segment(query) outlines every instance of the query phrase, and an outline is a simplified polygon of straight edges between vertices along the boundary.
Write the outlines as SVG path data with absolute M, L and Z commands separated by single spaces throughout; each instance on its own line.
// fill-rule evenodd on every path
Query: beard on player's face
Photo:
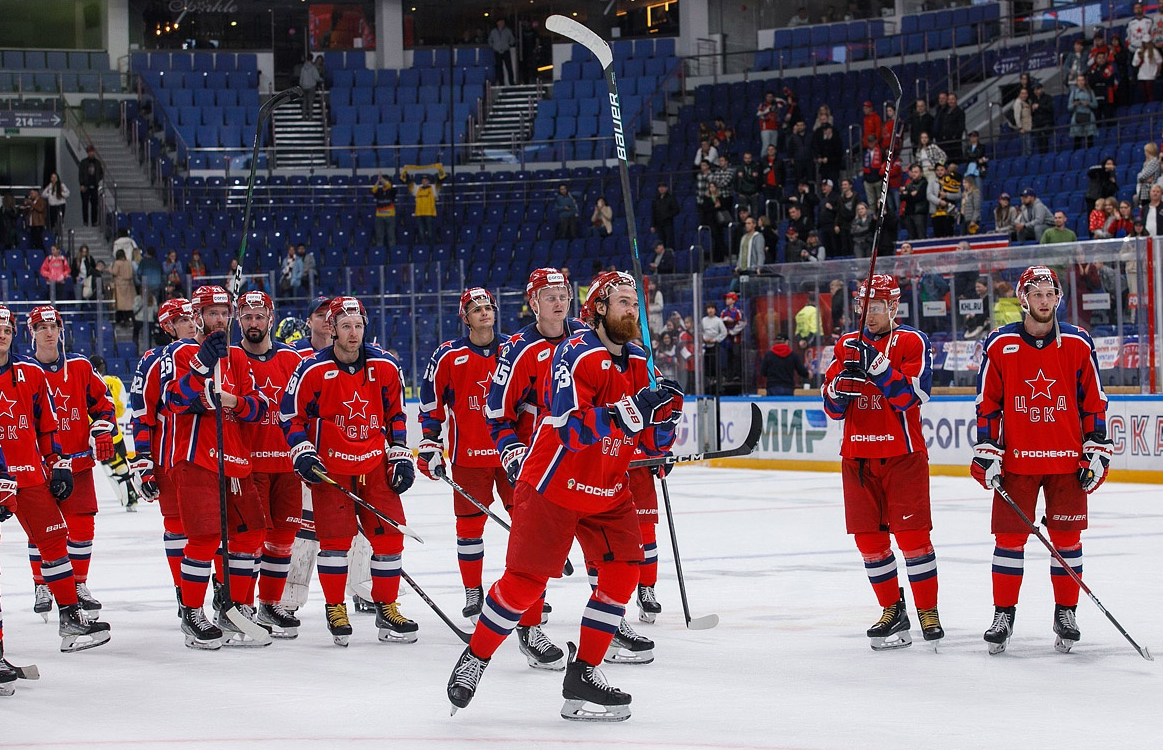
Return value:
M 255 327 L 251 327 L 244 330 L 244 335 L 247 341 L 253 344 L 258 344 L 263 342 L 267 336 L 266 330 Z
M 614 344 L 624 344 L 641 337 L 641 330 L 637 316 L 629 313 L 619 317 L 612 316 L 608 310 L 603 319 L 607 335 Z

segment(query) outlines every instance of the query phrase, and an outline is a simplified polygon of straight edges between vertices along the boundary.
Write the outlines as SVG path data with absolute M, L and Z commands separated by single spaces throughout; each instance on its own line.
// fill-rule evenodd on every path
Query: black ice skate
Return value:
M 236 604 L 234 608 L 227 608 L 217 613 L 216 624 L 222 632 L 222 645 L 237 647 L 260 647 L 269 646 L 272 638 L 266 637 L 271 631 L 270 627 L 258 621 L 257 614 L 253 606 L 245 604 Z M 264 636 L 260 639 L 256 638 L 243 630 L 243 626 L 250 627 L 245 623 L 239 624 L 232 620 L 230 616 L 231 611 L 236 611 L 258 628 L 257 633 Z
M 658 615 L 663 609 L 656 599 L 654 586 L 637 585 L 637 600 L 639 612 L 639 621 L 646 623 L 654 623 Z
M 92 596 L 85 582 L 77 582 L 75 585 L 78 601 L 86 614 L 91 619 L 97 619 L 102 608 L 102 604 Z
M 175 591 L 177 604 L 177 617 L 182 620 L 185 608 L 182 602 L 182 590 L 180 585 L 175 587 Z
M 12 695 L 15 691 L 15 687 L 9 684 L 18 679 L 38 680 L 40 676 L 38 668 L 34 665 L 20 666 L 13 665 L 4 658 L 4 643 L 0 639 L 0 696 Z
M 482 611 L 484 595 L 482 586 L 475 586 L 473 587 L 465 587 L 465 599 L 466 603 L 462 610 L 462 616 L 472 621 L 475 625 Z
M 376 607 L 375 603 L 354 594 L 352 597 L 353 610 L 357 613 L 376 613 Z
M 564 652 L 549 640 L 539 625 L 531 626 L 522 626 L 518 625 L 516 629 L 520 651 L 526 656 L 529 666 L 538 669 L 557 671 L 563 670 L 566 665 L 566 658 Z
M 418 637 L 418 624 L 400 614 L 398 601 L 391 603 L 376 603 L 376 626 L 379 630 L 378 638 L 381 642 L 402 643 L 414 643 Z
M 903 594 L 902 588 L 898 602 L 883 609 L 882 617 L 865 633 L 871 640 L 870 645 L 873 650 L 892 650 L 907 647 L 911 645 L 910 623 Z
M 53 597 L 50 590 L 46 584 L 36 584 L 34 590 L 34 605 L 33 610 L 35 614 L 40 614 L 46 623 L 49 621 L 49 612 L 51 612 L 53 603 Z
M 623 617 L 604 658 L 605 663 L 628 664 L 648 664 L 654 661 L 653 651 L 655 642 L 636 633 Z
M 12 696 L 15 692 L 14 682 L 18 679 L 15 669 L 11 668 L 7 663 L 0 659 L 0 697 Z
M 106 623 L 90 620 L 82 610 L 80 603 L 59 607 L 59 627 L 58 632 L 62 639 L 60 650 L 66 653 L 89 649 L 102 645 L 110 640 L 110 625 Z
M 1055 608 L 1053 629 L 1056 635 L 1055 649 L 1061 653 L 1069 653 L 1072 647 L 1080 638 L 1080 632 L 1077 626 L 1076 615 L 1076 606 L 1067 606 L 1055 604 Z
M 561 716 L 567 720 L 578 721 L 624 721 L 630 717 L 631 695 L 610 686 L 599 668 L 583 661 L 578 661 L 571 643 L 571 660 L 566 669 L 562 693 L 565 702 L 561 710 Z
M 542 613 L 541 618 L 540 625 L 546 625 L 549 621 L 549 616 L 553 609 L 551 605 L 547 602 L 542 602 Z
M 467 646 L 454 668 L 450 676 L 447 686 L 447 694 L 452 706 L 450 715 L 454 715 L 458 709 L 467 707 L 474 696 L 482 675 L 490 660 L 479 658 Z
M 937 648 L 937 642 L 941 640 L 945 634 L 939 618 L 938 609 L 935 607 L 928 609 L 918 609 L 917 613 L 924 640 L 932 642 L 935 649 Z
M 280 603 L 260 603 L 258 613 L 258 623 L 264 627 L 269 629 L 273 638 L 284 639 L 297 639 L 298 628 L 301 624 L 299 619 L 286 610 Z
M 982 638 L 989 644 L 989 654 L 994 655 L 999 654 L 1005 651 L 1013 631 L 1013 625 L 1016 614 L 1016 607 L 995 607 L 995 616 L 993 622 Z
M 338 604 L 325 604 L 325 611 L 327 619 L 328 628 L 336 645 L 347 647 L 352 631 L 352 627 L 349 619 L 345 601 Z
M 218 650 L 222 645 L 223 632 L 209 621 L 206 617 L 202 607 L 183 607 L 181 628 L 185 636 L 185 645 L 189 648 L 199 650 Z

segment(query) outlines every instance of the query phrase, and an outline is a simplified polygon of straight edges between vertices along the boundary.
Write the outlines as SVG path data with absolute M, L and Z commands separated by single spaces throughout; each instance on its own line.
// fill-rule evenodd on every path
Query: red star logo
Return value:
M 354 393 L 351 400 L 342 403 L 349 409 L 349 415 L 348 419 L 354 419 L 357 415 L 366 420 L 366 408 L 369 402 L 360 398 L 359 393 Z
M 1025 381 L 1031 388 L 1031 400 L 1043 395 L 1049 400 L 1054 400 L 1050 391 L 1051 387 L 1058 381 L 1046 377 L 1040 368 L 1036 377 Z
M 280 397 L 283 387 L 277 384 L 273 383 L 269 375 L 264 384 L 260 385 L 260 389 L 265 396 L 275 404 L 280 402 Z
M 578 334 L 568 340 L 566 345 L 571 348 L 575 348 L 581 345 L 584 341 L 584 334 Z
M 13 399 L 9 399 L 6 394 L 0 391 L 0 416 L 4 416 L 14 419 L 13 407 L 19 402 Z
M 57 412 L 60 413 L 67 414 L 68 410 L 67 403 L 71 397 L 64 393 L 58 388 L 52 392 L 53 401 Z
M 492 376 L 491 374 L 481 381 L 477 381 L 477 383 L 482 389 L 482 402 L 487 400 L 490 385 L 492 382 Z

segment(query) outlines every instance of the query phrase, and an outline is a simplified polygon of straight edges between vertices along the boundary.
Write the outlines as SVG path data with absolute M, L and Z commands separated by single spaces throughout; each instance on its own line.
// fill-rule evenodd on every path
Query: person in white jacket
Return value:
M 721 374 L 721 361 L 722 342 L 727 339 L 728 333 L 726 327 L 718 312 L 716 305 L 712 302 L 708 302 L 705 307 L 705 315 L 701 320 L 704 360 L 704 378 L 709 382 L 713 377 L 717 383 Z M 706 390 L 711 391 L 709 383 Z
M 59 236 L 62 230 L 66 204 L 70 192 L 55 172 L 50 175 L 49 184 L 45 186 L 42 194 L 48 205 L 48 214 L 47 218 L 50 231 Z

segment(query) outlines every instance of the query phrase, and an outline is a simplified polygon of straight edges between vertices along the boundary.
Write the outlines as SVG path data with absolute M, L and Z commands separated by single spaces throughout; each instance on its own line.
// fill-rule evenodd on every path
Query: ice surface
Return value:
M 1026 580 L 1010 647 L 1004 655 L 988 657 L 981 634 L 991 621 L 989 499 L 969 478 L 932 479 L 942 618 L 947 634 L 937 654 L 921 640 L 914 616 L 914 646 L 888 653 L 873 653 L 863 632 L 880 615 L 858 554 L 844 530 L 838 474 L 749 471 L 683 467 L 669 479 L 693 615 L 718 613 L 721 625 L 710 631 L 685 630 L 665 521 L 659 527 L 660 578 L 658 592 L 664 611 L 655 625 L 631 623 L 657 642 L 655 663 L 647 666 L 605 665 L 607 679 L 634 696 L 630 721 L 609 725 L 569 723 L 559 718 L 561 674 L 529 669 L 512 638 L 495 655 L 472 705 L 450 718 L 444 685 L 463 645 L 415 594 L 405 593 L 401 608 L 422 626 L 418 644 L 379 644 L 371 615 L 352 614 L 355 633 L 348 649 L 331 645 L 316 582 L 298 639 L 255 650 L 192 651 L 183 646 L 155 505 L 127 515 L 103 481 L 90 584 L 114 630 L 109 645 L 79 654 L 60 654 L 56 627 L 34 614 L 24 535 L 15 520 L 3 524 L 0 554 L 6 649 L 11 662 L 40 666 L 40 682 L 18 682 L 16 696 L 0 699 L 0 747 L 264 748 L 743 748 L 804 749 L 895 748 L 1042 748 L 1157 747 L 1160 735 L 1160 668 L 1141 659 L 1084 595 L 1078 609 L 1083 638 L 1067 656 L 1054 652 L 1047 553 L 1035 539 L 1027 547 Z M 1140 644 L 1162 644 L 1163 606 L 1156 563 L 1163 530 L 1163 506 L 1155 486 L 1106 484 L 1092 498 L 1092 527 L 1084 536 L 1086 581 Z M 457 573 L 450 489 L 422 478 L 404 498 L 409 522 L 428 542 L 407 544 L 404 567 L 457 621 L 464 598 Z M 551 582 L 548 597 L 555 609 L 546 631 L 559 645 L 578 636 L 578 619 L 589 592 L 577 549 L 575 577 Z M 486 582 L 499 573 L 506 534 L 491 522 L 486 532 Z

